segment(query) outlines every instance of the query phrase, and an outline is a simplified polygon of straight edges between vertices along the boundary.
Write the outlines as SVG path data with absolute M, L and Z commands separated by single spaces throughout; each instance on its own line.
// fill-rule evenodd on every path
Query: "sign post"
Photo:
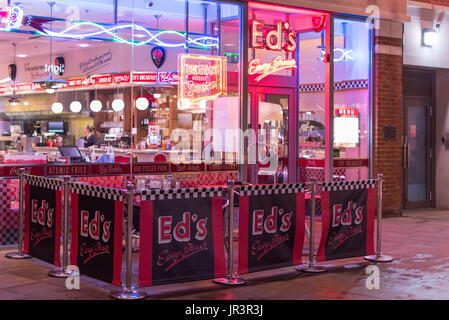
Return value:
M 316 203 L 316 199 L 315 195 L 316 191 L 316 184 L 317 180 L 316 177 L 311 177 L 311 205 L 310 226 L 309 249 L 309 261 L 308 265 L 301 265 L 296 267 L 296 270 L 305 272 L 314 273 L 318 273 L 328 271 L 323 267 L 314 265 L 315 259 L 314 246 L 315 224 Z
M 377 213 L 377 239 L 376 254 L 363 257 L 367 260 L 378 262 L 391 262 L 394 260 L 391 256 L 383 255 L 382 256 L 381 249 L 381 235 L 382 213 L 382 192 L 383 178 L 383 174 L 379 173 L 378 176 L 378 190 Z
M 235 181 L 230 180 L 232 181 L 228 181 L 229 191 L 229 195 L 228 220 L 228 258 L 227 273 L 226 277 L 222 278 L 214 279 L 214 282 L 225 285 L 237 286 L 246 284 L 246 280 L 240 277 L 238 273 L 234 271 L 234 250 L 233 245 L 234 223 L 234 205 L 235 191 L 234 189 Z
M 23 253 L 23 241 L 24 233 L 23 235 L 24 217 L 24 179 L 25 169 L 20 167 L 19 172 L 20 179 L 19 200 L 19 224 L 18 229 L 19 227 L 18 234 L 18 252 L 10 252 L 5 255 L 6 258 L 13 259 L 27 259 L 32 257 L 27 254 Z

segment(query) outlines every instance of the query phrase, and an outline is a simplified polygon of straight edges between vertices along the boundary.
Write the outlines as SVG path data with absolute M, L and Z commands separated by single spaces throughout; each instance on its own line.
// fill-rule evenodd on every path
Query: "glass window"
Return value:
M 367 179 L 369 174 L 368 167 L 370 127 L 369 123 L 370 115 L 370 97 L 369 82 L 371 64 L 370 41 L 370 34 L 371 30 L 367 28 L 364 21 L 360 21 L 340 19 L 334 19 L 334 147 L 334 179 L 345 180 L 352 180 Z

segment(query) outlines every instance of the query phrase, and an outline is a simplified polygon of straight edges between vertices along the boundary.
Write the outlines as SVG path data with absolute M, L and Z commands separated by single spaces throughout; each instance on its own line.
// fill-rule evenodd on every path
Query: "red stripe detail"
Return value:
M 304 193 L 296 193 L 296 221 L 295 236 L 293 248 L 293 265 L 297 265 L 302 263 L 302 252 L 304 243 L 305 223 L 305 200 Z
M 123 201 L 115 200 L 114 224 L 114 237 L 113 242 L 114 240 L 113 259 L 113 277 L 112 284 L 118 286 L 122 285 L 121 284 L 122 257 L 122 249 L 123 227 Z
M 72 229 L 71 252 L 70 260 L 71 265 L 77 265 L 78 251 L 78 237 L 79 229 L 78 220 L 79 216 L 78 207 L 78 195 L 74 193 L 71 193 L 71 205 L 72 225 Z
M 225 257 L 224 246 L 223 221 L 223 211 L 222 207 L 223 203 L 223 197 L 212 197 L 212 224 L 213 232 L 214 254 L 214 258 L 215 278 L 225 277 L 226 273 Z
M 376 194 L 376 189 L 374 188 L 370 188 L 369 190 L 368 188 L 367 205 L 367 232 L 366 245 L 367 255 L 373 255 L 375 251 L 374 250 L 374 224 L 375 216 Z
M 61 200 L 62 196 L 62 192 L 61 191 L 57 191 L 55 192 L 56 198 L 56 206 L 55 210 L 56 214 L 55 221 L 55 247 L 54 260 L 53 264 L 58 267 L 61 265 L 60 256 L 60 249 L 61 227 L 61 208 L 62 204 Z
M 23 203 L 24 209 L 24 245 L 23 252 L 28 254 L 29 252 L 30 229 L 31 212 L 30 195 L 30 186 L 29 184 L 25 184 L 24 195 L 24 205 Z
M 139 264 L 139 286 L 152 286 L 152 262 L 153 254 L 152 250 L 153 246 L 153 201 L 145 200 L 140 202 L 140 241 Z
M 239 199 L 239 258 L 238 263 L 239 269 L 239 273 L 242 274 L 248 273 L 248 254 L 249 224 L 249 196 L 241 196 Z
M 317 254 L 317 261 L 324 261 L 326 260 L 325 251 L 325 246 L 327 239 L 329 231 L 330 219 L 330 210 L 329 206 L 330 200 L 329 202 L 330 192 L 326 191 L 321 193 L 321 200 L 322 222 L 322 227 L 321 238 L 319 248 Z

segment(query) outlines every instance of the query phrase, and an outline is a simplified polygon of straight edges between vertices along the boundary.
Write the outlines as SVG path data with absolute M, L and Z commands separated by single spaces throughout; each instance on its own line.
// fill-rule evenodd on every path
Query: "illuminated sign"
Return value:
M 296 32 L 289 30 L 290 26 L 288 22 L 283 22 L 280 20 L 276 20 L 276 28 L 269 31 L 265 33 L 263 30 L 266 28 L 263 20 L 252 20 L 252 24 L 251 45 L 254 48 L 265 48 L 269 50 L 279 51 L 284 50 L 288 52 L 294 52 L 297 46 L 296 37 Z M 283 33 L 285 33 L 285 44 L 282 43 Z
M 356 116 L 360 113 L 359 112 L 357 108 L 339 108 L 335 109 L 335 115 L 338 116 Z
M 202 101 L 212 99 L 226 94 L 227 81 L 226 80 L 227 64 L 226 57 L 207 56 L 184 54 L 178 55 L 179 84 L 178 89 L 179 102 L 178 107 L 181 109 L 187 109 L 193 105 L 197 105 Z
M 6 24 L 4 30 L 8 31 L 12 29 L 17 29 L 23 26 L 27 26 L 35 28 L 37 30 L 42 32 L 43 30 L 42 24 L 48 22 L 52 21 L 54 19 L 49 19 L 30 16 L 24 15 L 23 9 L 17 6 L 13 7 L 9 7 L 4 10 L 0 11 L 0 16 L 2 24 Z
M 253 80 L 257 82 L 269 75 L 281 70 L 297 68 L 296 59 L 285 59 L 280 56 L 274 58 L 268 63 L 261 63 L 260 59 L 253 59 L 249 62 L 248 67 L 248 74 L 250 75 L 261 74 Z
M 354 57 L 353 56 L 354 52 L 352 49 L 338 48 L 334 48 L 334 62 L 340 62 L 344 61 L 345 62 L 349 62 L 354 61 Z M 322 49 L 321 52 L 321 57 L 319 57 L 319 60 L 323 61 L 324 60 L 325 50 Z

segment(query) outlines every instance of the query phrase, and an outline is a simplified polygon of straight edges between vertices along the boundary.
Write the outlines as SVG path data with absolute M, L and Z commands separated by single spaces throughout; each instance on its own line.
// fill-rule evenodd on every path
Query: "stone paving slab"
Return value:
M 293 266 L 244 275 L 249 284 L 239 287 L 228 287 L 216 284 L 211 280 L 207 280 L 141 288 L 150 295 L 147 299 L 191 299 L 195 300 L 214 299 L 272 299 L 276 300 L 307 299 L 352 299 L 356 300 L 399 299 L 449 299 L 449 211 L 438 210 L 406 211 L 403 217 L 388 218 L 383 221 L 383 239 L 382 248 L 384 253 L 394 256 L 395 261 L 387 264 L 376 264 L 380 271 L 380 289 L 367 289 L 366 284 L 367 277 L 366 268 L 370 263 L 360 258 L 356 258 L 318 263 L 329 267 L 328 272 L 320 274 L 307 274 L 296 271 Z M 47 272 L 55 267 L 36 259 L 22 260 L 11 260 L 4 257 L 5 252 L 16 251 L 15 246 L 0 247 L 0 299 L 44 299 L 89 300 L 110 299 L 109 292 L 118 288 L 86 276 L 81 276 L 81 290 L 68 290 L 65 286 L 65 280 L 48 277 Z M 138 255 L 134 254 L 133 282 L 136 282 L 138 269 L 137 259 Z M 314 248 L 318 248 L 320 229 L 318 224 Z M 353 268 L 342 268 L 353 263 Z M 309 248 L 307 239 L 304 247 Z M 305 255 L 302 260 L 308 260 Z

